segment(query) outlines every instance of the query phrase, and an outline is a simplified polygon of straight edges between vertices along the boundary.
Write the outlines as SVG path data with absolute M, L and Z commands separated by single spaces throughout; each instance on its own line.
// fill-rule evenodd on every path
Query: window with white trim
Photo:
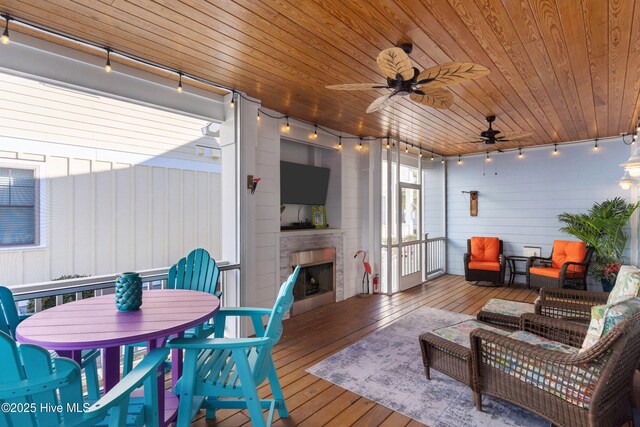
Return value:
M 37 170 L 33 168 L 0 167 L 0 246 L 14 246 L 35 245 L 39 244 L 38 227 L 38 211 Z

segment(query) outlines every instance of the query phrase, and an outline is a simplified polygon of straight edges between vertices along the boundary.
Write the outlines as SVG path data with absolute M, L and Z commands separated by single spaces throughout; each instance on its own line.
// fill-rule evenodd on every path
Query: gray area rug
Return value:
M 467 315 L 423 307 L 307 369 L 310 373 L 430 426 L 548 426 L 549 423 L 521 408 L 487 396 L 483 396 L 483 412 L 478 412 L 472 402 L 472 394 L 469 387 L 432 369 L 430 381 L 425 378 L 418 338 L 421 333 L 460 322 L 472 318 Z

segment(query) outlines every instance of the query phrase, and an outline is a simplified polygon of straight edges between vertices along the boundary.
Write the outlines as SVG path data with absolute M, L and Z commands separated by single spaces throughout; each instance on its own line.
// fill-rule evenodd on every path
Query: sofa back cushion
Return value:
M 615 285 L 608 297 L 607 304 L 610 305 L 621 302 L 627 299 L 640 296 L 640 270 L 634 266 L 626 265 L 622 265 L 616 279 Z
M 634 297 L 612 305 L 601 305 L 592 307 L 591 311 L 592 315 L 587 334 L 580 351 L 581 352 L 585 351 L 592 347 L 619 323 L 637 313 L 640 313 L 640 298 Z
M 552 268 L 561 268 L 564 263 L 569 262 L 576 262 L 580 263 L 584 261 L 586 254 L 586 243 L 579 241 L 573 241 L 555 240 L 553 245 L 552 262 Z M 568 272 L 578 273 L 582 273 L 584 269 L 582 266 L 570 265 L 567 269 Z
M 496 262 L 499 260 L 500 250 L 500 240 L 496 237 L 472 237 L 470 246 L 471 248 L 471 261 L 479 261 Z

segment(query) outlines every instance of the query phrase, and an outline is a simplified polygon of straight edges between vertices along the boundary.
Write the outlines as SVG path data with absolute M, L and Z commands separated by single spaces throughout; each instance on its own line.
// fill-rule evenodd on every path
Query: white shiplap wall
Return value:
M 448 273 L 463 274 L 462 256 L 466 249 L 466 240 L 472 236 L 499 236 L 504 242 L 504 252 L 508 255 L 522 255 L 524 245 L 541 247 L 543 256 L 549 256 L 554 239 L 576 240 L 558 230 L 560 225 L 556 217 L 563 212 L 581 213 L 592 207 L 594 203 L 619 196 L 629 200 L 630 193 L 619 188 L 617 181 L 624 172 L 619 165 L 629 157 L 629 147 L 616 140 L 599 141 L 600 151 L 593 152 L 593 142 L 559 146 L 559 156 L 552 155 L 553 147 L 525 150 L 525 159 L 517 159 L 517 152 L 496 154 L 491 163 L 486 163 L 484 156 L 464 157 L 462 166 L 457 164 L 457 159 L 448 160 L 447 200 L 448 240 Z M 469 196 L 461 191 L 479 190 L 478 217 L 469 216 Z
M 196 247 L 203 247 L 220 259 L 219 159 L 196 155 L 195 144 L 214 145 L 213 137 L 203 137 L 200 128 L 206 124 L 204 120 L 119 100 L 61 89 L 20 77 L 0 73 L 0 102 L 4 111 L 0 121 L 0 163 L 6 167 L 38 167 L 41 179 L 41 246 L 33 248 L 0 248 L 0 283 L 7 285 L 45 281 L 67 274 L 96 275 L 170 265 Z

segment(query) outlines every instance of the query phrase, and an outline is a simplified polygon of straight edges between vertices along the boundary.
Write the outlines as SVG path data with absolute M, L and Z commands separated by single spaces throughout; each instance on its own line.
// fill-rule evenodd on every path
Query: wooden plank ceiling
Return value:
M 445 155 L 613 136 L 632 130 L 640 112 L 640 0 L 379 0 L 357 1 L 331 0 L 59 0 L 0 0 L 1 12 L 229 86 L 261 100 L 265 107 L 323 126 L 361 136 L 388 135 Z M 366 115 L 366 107 L 385 90 L 353 92 L 327 90 L 325 85 L 358 82 L 385 82 L 375 62 L 378 52 L 401 42 L 413 42 L 412 61 L 420 70 L 454 60 L 480 63 L 492 70 L 488 77 L 451 86 L 455 99 L 450 111 L 415 105 L 404 98 L 392 109 Z M 521 131 L 533 133 L 529 139 L 489 146 L 461 142 L 487 128 L 485 116 L 493 114 L 498 117 L 493 127 L 503 131 Z

